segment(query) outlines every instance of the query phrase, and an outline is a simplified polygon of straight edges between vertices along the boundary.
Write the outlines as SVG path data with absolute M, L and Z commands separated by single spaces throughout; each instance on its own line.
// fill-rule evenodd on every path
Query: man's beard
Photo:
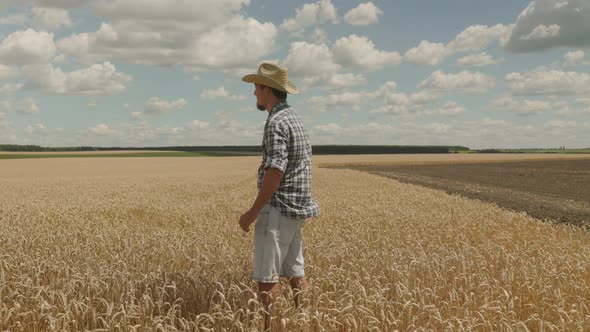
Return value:
M 257 103 L 256 105 L 258 110 L 261 111 L 266 111 L 266 108 L 262 105 Z

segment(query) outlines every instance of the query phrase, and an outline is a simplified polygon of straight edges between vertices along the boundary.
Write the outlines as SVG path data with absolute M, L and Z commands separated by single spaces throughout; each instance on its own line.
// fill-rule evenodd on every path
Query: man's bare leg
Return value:
M 302 300 L 301 296 L 302 292 L 306 290 L 308 286 L 307 282 L 304 276 L 299 278 L 294 278 L 290 279 L 290 285 L 292 289 L 293 293 L 293 296 L 296 308 L 299 308 L 302 303 L 301 302 Z
M 264 314 L 265 327 L 264 331 L 270 331 L 271 319 L 271 306 L 274 302 L 278 295 L 280 290 L 280 286 L 279 283 L 262 283 L 258 282 L 258 289 L 261 303 L 262 303 L 265 311 Z

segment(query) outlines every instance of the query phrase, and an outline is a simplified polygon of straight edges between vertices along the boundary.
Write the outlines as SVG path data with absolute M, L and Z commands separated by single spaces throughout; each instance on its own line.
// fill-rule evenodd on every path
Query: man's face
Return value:
M 264 105 L 264 96 L 265 90 L 266 90 L 264 86 L 257 84 L 255 84 L 255 89 L 254 94 L 256 97 L 256 105 L 258 110 L 262 111 L 266 111 L 266 107 Z

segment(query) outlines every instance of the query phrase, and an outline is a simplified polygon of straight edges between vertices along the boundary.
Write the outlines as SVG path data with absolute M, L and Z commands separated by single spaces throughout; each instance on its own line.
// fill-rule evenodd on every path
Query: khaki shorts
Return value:
M 257 282 L 264 283 L 273 283 L 278 282 L 280 277 L 293 278 L 299 278 L 304 276 L 304 261 L 302 251 L 302 229 L 305 219 L 290 219 L 282 215 L 278 209 L 268 204 L 261 211 L 255 224 L 254 235 L 254 257 L 252 279 Z

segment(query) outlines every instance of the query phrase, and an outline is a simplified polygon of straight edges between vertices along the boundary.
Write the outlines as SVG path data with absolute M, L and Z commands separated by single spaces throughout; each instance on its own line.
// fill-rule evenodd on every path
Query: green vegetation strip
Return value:
M 85 153 L 71 153 L 67 154 L 53 153 L 48 154 L 34 153 L 4 154 L 0 154 L 0 159 L 21 159 L 44 158 L 97 158 L 118 157 L 116 158 L 125 157 L 197 157 L 220 156 L 238 156 L 253 155 L 249 154 L 236 152 L 235 153 L 229 152 L 213 152 L 149 152 L 127 153 L 95 153 L 91 154 Z

